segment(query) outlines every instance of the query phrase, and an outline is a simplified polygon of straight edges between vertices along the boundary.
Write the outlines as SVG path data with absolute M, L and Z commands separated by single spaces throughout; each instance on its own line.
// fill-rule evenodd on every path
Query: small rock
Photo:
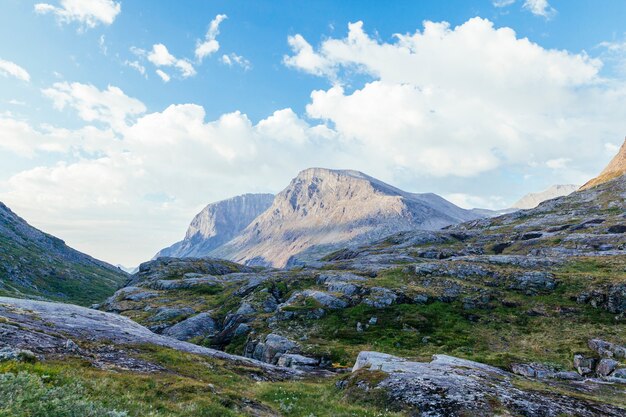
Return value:
M 361 323 L 362 322 L 357 322 L 356 327 L 356 331 L 360 333 L 364 331 L 363 327 Z
M 596 368 L 596 375 L 603 377 L 608 376 L 616 369 L 619 364 L 620 363 L 614 360 L 605 358 L 600 360 Z
M 300 370 L 310 370 L 315 368 L 319 366 L 320 362 L 318 359 L 307 357 L 297 354 L 282 354 L 278 360 L 277 365 L 280 366 Z
M 380 287 L 375 287 L 371 289 L 370 296 L 363 301 L 363 303 L 369 306 L 376 308 L 384 308 L 390 306 L 395 303 L 398 297 L 394 292 L 388 289 Z
M 574 356 L 574 366 L 579 374 L 583 376 L 591 375 L 594 371 L 597 363 L 597 359 L 593 358 L 587 358 L 582 355 L 578 354 Z
M 23 362 L 33 362 L 37 360 L 36 355 L 32 352 L 28 350 L 19 349 L 8 347 L 0 348 L 0 362 L 8 361 L 13 360 Z

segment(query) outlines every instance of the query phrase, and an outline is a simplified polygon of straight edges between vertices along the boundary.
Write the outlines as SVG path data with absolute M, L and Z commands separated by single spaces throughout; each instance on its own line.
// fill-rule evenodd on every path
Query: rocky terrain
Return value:
M 554 185 L 543 191 L 535 193 L 530 193 L 524 196 L 515 203 L 513 204 L 511 208 L 516 209 L 521 209 L 523 210 L 535 208 L 541 203 L 548 200 L 568 195 L 577 190 L 580 187 L 572 184 L 567 184 L 565 185 Z
M 120 269 L 70 248 L 62 240 L 36 229 L 14 213 L 5 205 L 0 202 L 0 295 L 5 295 L 66 301 L 82 304 L 90 304 L 107 296 L 125 282 L 128 276 Z
M 89 308 L 0 297 L 0 371 L 31 378 L 44 372 L 57 375 L 53 387 L 67 389 L 66 379 L 80 380 L 82 395 L 95 407 L 124 415 L 143 415 L 152 408 L 152 415 L 353 416 L 620 416 L 626 414 L 626 175 L 586 189 L 541 203 L 538 207 L 495 217 L 453 222 L 438 231 L 415 227 L 364 240 L 344 239 L 323 253 L 309 252 L 306 262 L 287 262 L 289 267 L 280 269 L 213 258 L 163 257 L 144 263 L 111 298 Z M 314 171 L 275 198 L 280 213 L 290 207 L 285 225 L 297 214 L 299 201 L 307 201 L 306 219 L 310 210 L 331 218 L 336 212 L 324 210 L 329 192 L 360 196 L 366 207 L 373 192 L 386 207 L 410 206 L 419 214 L 425 202 L 366 177 L 356 182 L 333 172 L 335 184 L 322 179 L 311 191 L 308 187 L 319 174 Z M 122 397 L 108 398 L 111 386 L 129 393 Z M 272 208 L 257 219 L 273 220 Z
M 184 239 L 158 252 L 154 258 L 163 257 L 199 257 L 206 256 L 213 250 L 229 241 L 250 224 L 252 220 L 269 208 L 275 197 L 270 194 L 246 194 L 207 205 L 201 212 L 196 215 L 189 226 Z
M 301 263 L 303 259 L 312 259 L 344 244 L 364 243 L 398 231 L 417 229 L 434 230 L 449 225 L 478 218 L 483 216 L 474 212 L 462 209 L 434 194 L 414 194 L 405 192 L 359 172 L 312 168 L 301 172 L 292 181 L 288 187 L 277 195 L 271 207 L 258 217 L 233 240 L 212 252 L 211 256 L 220 257 L 247 264 L 280 267 Z
M 143 264 L 129 287 L 120 290 L 99 308 L 124 315 L 161 334 L 305 373 L 311 371 L 352 372 L 336 384 L 343 398 L 381 405 L 396 412 L 427 416 L 503 414 L 537 416 L 579 415 L 584 416 L 622 415 L 626 410 L 625 314 L 626 309 L 626 177 L 620 177 L 601 185 L 542 203 L 538 207 L 493 218 L 475 220 L 437 230 L 402 231 L 360 246 L 348 245 L 307 264 L 285 269 L 272 269 L 239 265 L 216 259 L 162 259 Z M 381 357 L 392 365 L 377 366 Z

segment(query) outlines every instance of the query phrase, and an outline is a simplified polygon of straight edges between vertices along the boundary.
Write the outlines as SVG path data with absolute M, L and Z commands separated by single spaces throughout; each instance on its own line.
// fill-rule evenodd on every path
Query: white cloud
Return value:
M 556 14 L 556 10 L 549 4 L 548 0 L 525 0 L 523 7 L 528 10 L 534 15 L 541 16 L 547 18 L 551 18 Z
M 557 170 L 558 169 L 562 169 L 567 168 L 568 163 L 572 160 L 569 158 L 555 158 L 557 159 L 553 159 L 546 161 L 546 166 L 549 168 Z
M 108 48 L 106 44 L 106 42 L 105 35 L 101 35 L 98 41 L 99 48 L 101 53 L 106 56 L 108 53 Z
M 68 139 L 62 149 L 72 151 L 61 161 L 19 173 L 0 185 L 0 199 L 51 232 L 67 230 L 62 237 L 88 251 L 88 231 L 97 229 L 117 245 L 95 247 L 93 254 L 115 262 L 134 264 L 179 238 L 192 215 L 206 203 L 245 192 L 279 191 L 299 170 L 312 166 L 357 169 L 412 192 L 436 191 L 466 206 L 500 207 L 498 193 L 507 201 L 554 183 L 583 183 L 607 163 L 606 143 L 615 143 L 624 136 L 626 86 L 619 80 L 599 77 L 602 62 L 580 53 L 546 49 L 484 19 L 473 19 L 454 28 L 445 23 L 425 22 L 423 30 L 397 36 L 388 43 L 366 34 L 361 23 L 350 24 L 348 37 L 327 39 L 308 51 L 309 60 L 285 60 L 286 65 L 328 78 L 331 86 L 313 92 L 304 115 L 280 108 L 256 124 L 240 112 L 227 113 L 214 120 L 207 120 L 203 107 L 193 104 L 172 105 L 159 112 L 143 113 L 144 106 L 112 87 L 102 90 L 86 88 L 88 99 L 78 99 L 69 84 L 51 88 L 54 102 L 75 109 L 84 120 L 102 121 L 122 128 L 91 127 L 91 133 L 56 130 L 57 137 Z M 346 76 L 356 72 L 369 81 L 345 85 Z M 28 137 L 28 126 L 22 126 L 26 133 L 14 134 L 13 138 Z M 523 182 L 523 188 L 511 187 L 514 181 Z M 17 152 L 20 143 L 14 141 L 10 146 Z M 121 101 L 113 106 L 110 94 Z
M 503 198 L 499 196 L 491 196 L 485 197 L 467 194 L 465 193 L 453 193 L 449 194 L 445 194 L 443 197 L 460 207 L 468 209 L 481 208 L 493 210 L 497 210 L 505 208 L 507 205 Z
M 0 75 L 7 77 L 9 76 L 14 77 L 20 80 L 28 82 L 30 81 L 30 75 L 25 69 L 13 62 L 1 59 L 0 60 Z
M 513 4 L 517 0 L 493 0 L 492 3 L 494 6 L 500 8 L 507 7 Z
M 163 71 L 157 68 L 156 73 L 165 83 L 169 82 L 171 78 L 168 74 Z
M 602 63 L 585 55 L 545 49 L 525 38 L 520 40 L 510 28 L 497 29 L 486 19 L 474 18 L 453 29 L 446 23 L 425 22 L 423 31 L 399 35 L 393 43 L 380 42 L 364 33 L 362 22 L 350 24 L 348 36 L 343 39 L 326 39 L 316 51 L 305 47 L 296 49 L 296 55 L 285 59 L 286 64 L 317 75 L 323 75 L 340 83 L 327 90 L 313 91 L 307 110 L 308 117 L 325 121 L 342 136 L 360 145 L 370 159 L 376 158 L 417 174 L 441 176 L 472 176 L 507 165 L 546 161 L 575 153 L 592 138 L 616 134 L 621 127 L 616 123 L 625 112 L 618 109 L 618 97 L 624 97 L 625 89 L 609 92 L 598 75 Z M 375 80 L 346 92 L 340 84 L 344 71 L 364 73 Z M 611 109 L 605 114 L 594 110 L 591 103 L 599 101 Z M 310 45 L 302 38 L 295 35 L 299 45 Z M 301 60 L 304 49 L 308 59 Z
M 123 130 L 132 118 L 147 111 L 145 105 L 139 100 L 126 96 L 121 89 L 110 85 L 106 90 L 100 90 L 92 85 L 77 83 L 57 82 L 52 87 L 42 90 L 43 94 L 52 100 L 55 108 L 62 110 L 66 107 L 70 107 L 77 111 L 80 118 L 88 122 L 98 121 L 106 123 L 116 130 Z
M 252 66 L 249 60 L 242 56 L 238 55 L 234 53 L 229 53 L 231 54 L 226 54 L 222 55 L 221 60 L 222 63 L 227 65 L 231 67 L 236 65 L 242 68 L 246 71 L 251 69 Z
M 146 72 L 146 68 L 142 65 L 136 60 L 132 61 L 126 60 L 123 64 L 131 68 L 132 68 L 138 72 L 142 75 L 145 76 Z
M 161 44 L 154 44 L 152 50 L 147 55 L 148 60 L 157 67 L 175 67 L 179 70 L 180 74 L 184 79 L 195 75 L 196 72 L 192 64 L 187 59 L 178 59 L 170 53 L 165 45 Z M 165 81 L 165 78 L 159 74 L 164 81 Z
M 334 74 L 333 66 L 332 63 L 321 54 L 315 53 L 312 46 L 299 34 L 288 37 L 288 43 L 295 55 L 290 56 L 284 56 L 283 61 L 286 66 L 294 68 L 316 75 L 322 76 L 324 75 L 329 76 Z
M 60 5 L 59 7 L 46 3 L 38 3 L 34 5 L 35 12 L 42 14 L 53 13 L 60 23 L 67 23 L 76 22 L 82 25 L 82 28 L 93 28 L 99 24 L 109 25 L 112 24 L 117 16 L 121 11 L 121 2 L 117 2 L 112 0 L 60 0 Z
M 211 21 L 204 40 L 197 40 L 196 44 L 195 55 L 198 61 L 201 62 L 205 58 L 213 54 L 219 50 L 220 45 L 216 38 L 219 33 L 219 25 L 228 17 L 224 14 L 219 14 Z

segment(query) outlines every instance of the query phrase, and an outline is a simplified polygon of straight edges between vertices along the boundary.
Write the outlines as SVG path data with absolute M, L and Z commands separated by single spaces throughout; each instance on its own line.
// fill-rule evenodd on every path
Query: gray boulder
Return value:
M 165 335 L 182 341 L 186 341 L 192 338 L 200 336 L 213 336 L 217 331 L 217 327 L 216 323 L 209 313 L 205 312 L 191 317 L 182 321 L 167 329 L 162 333 Z
M 277 334 L 271 333 L 266 336 L 263 342 L 249 342 L 245 349 L 245 356 L 253 358 L 260 361 L 272 364 L 277 364 L 282 355 L 288 353 L 296 353 L 300 351 L 300 347 L 297 343 Z
M 180 308 L 165 307 L 161 307 L 157 309 L 157 313 L 148 320 L 152 322 L 168 321 L 184 316 L 189 316 L 195 312 L 192 308 L 188 307 Z
M 533 295 L 538 293 L 553 290 L 556 286 L 554 275 L 548 272 L 536 271 L 530 271 L 513 277 L 514 281 L 510 288 L 523 291 L 528 295 Z
M 604 377 L 608 376 L 619 366 L 619 362 L 615 361 L 616 360 L 610 359 L 605 358 L 600 360 L 596 368 L 596 372 L 597 376 Z
M 578 354 L 574 356 L 574 367 L 580 375 L 585 376 L 593 374 L 595 370 L 597 363 L 597 358 L 591 358 L 585 357 L 582 355 Z
M 281 307 L 289 306 L 295 304 L 300 300 L 306 298 L 310 298 L 316 301 L 324 307 L 331 309 L 342 309 L 347 307 L 348 303 L 342 300 L 331 294 L 322 291 L 312 290 L 304 290 L 293 294 Z
M 319 367 L 320 363 L 318 359 L 307 357 L 297 354 L 282 354 L 278 360 L 277 365 L 280 366 L 300 370 L 313 370 L 318 367 Z
M 599 339 L 589 339 L 588 344 L 589 348 L 596 352 L 600 357 L 607 358 L 613 358 L 621 360 L 626 358 L 626 347 L 622 346 Z
M 367 298 L 363 300 L 363 303 L 369 306 L 376 308 L 383 308 L 388 307 L 395 303 L 398 297 L 394 292 L 388 289 L 380 287 L 375 287 L 371 289 L 370 294 Z

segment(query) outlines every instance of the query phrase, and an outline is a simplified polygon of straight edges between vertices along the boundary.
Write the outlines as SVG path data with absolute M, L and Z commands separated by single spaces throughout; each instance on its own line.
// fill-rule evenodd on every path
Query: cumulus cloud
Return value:
M 93 128 L 94 132 L 58 131 L 59 140 L 71 141 L 74 151 L 58 163 L 41 166 L 18 173 L 0 185 L 0 197 L 18 211 L 22 212 L 38 224 L 48 224 L 47 229 L 53 231 L 60 225 L 49 225 L 55 218 L 71 219 L 78 224 L 93 222 L 90 227 L 100 227 L 123 241 L 135 233 L 143 238 L 131 242 L 138 252 L 126 253 L 118 248 L 110 248 L 116 259 L 132 264 L 149 257 L 165 243 L 176 238 L 184 225 L 193 214 L 209 201 L 229 197 L 231 193 L 275 190 L 281 188 L 301 168 L 301 162 L 292 155 L 306 155 L 312 165 L 332 165 L 334 158 L 316 152 L 319 147 L 331 142 L 333 133 L 321 126 L 310 126 L 289 109 L 282 110 L 255 124 L 240 112 L 227 113 L 215 120 L 207 121 L 204 108 L 193 104 L 171 105 L 163 111 L 144 114 L 120 131 Z M 38 141 L 36 129 L 21 125 L 27 131 L 10 136 L 23 140 L 27 133 L 34 136 L 29 141 Z M 63 235 L 72 244 L 72 236 L 79 236 L 84 243 L 86 230 L 72 230 Z M 100 138 L 84 144 L 81 137 Z M 103 258 L 114 260 L 111 255 L 93 252 Z M 126 106 L 122 104 L 116 114 L 124 114 Z M 153 196 L 168 196 L 160 201 Z M 99 92 L 106 96 L 109 88 Z M 81 106 L 72 106 L 80 113 Z M 18 147 L 13 152 L 23 152 Z
M 60 110 L 70 107 L 77 111 L 80 118 L 88 122 L 104 122 L 116 130 L 123 130 L 132 118 L 147 111 L 145 105 L 139 100 L 129 97 L 118 87 L 110 86 L 105 90 L 100 90 L 93 85 L 77 83 L 57 82 L 52 87 L 42 90 L 43 94 L 52 100 L 54 107 Z
M 350 23 L 347 38 L 324 40 L 316 51 L 307 41 L 296 35 L 297 44 L 310 46 L 296 48 L 296 54 L 285 59 L 286 65 L 327 78 L 335 84 L 330 89 L 313 91 L 306 111 L 309 117 L 322 120 L 334 128 L 339 135 L 359 144 L 369 159 L 379 158 L 400 169 L 427 176 L 472 176 L 508 165 L 538 163 L 579 152 L 573 161 L 581 161 L 581 150 L 577 147 L 621 130 L 617 122 L 623 115 L 616 101 L 625 94 L 623 88 L 609 93 L 598 74 L 603 63 L 586 55 L 546 49 L 524 38 L 518 38 L 511 28 L 496 28 L 487 19 L 475 18 L 454 28 L 446 23 L 425 22 L 423 30 L 410 34 L 397 34 L 393 43 L 381 42 L 365 33 L 362 22 Z M 347 92 L 341 84 L 344 71 L 363 73 L 374 80 Z M 605 115 L 593 109 L 591 103 L 598 100 L 604 102 Z M 304 50 L 307 59 L 301 59 Z
M 487 20 L 476 18 L 454 28 L 446 23 L 424 22 L 424 27 L 413 33 L 396 35 L 389 43 L 367 34 L 361 22 L 350 24 L 347 37 L 325 39 L 315 48 L 299 35 L 297 45 L 309 45 L 306 60 L 285 58 L 285 65 L 328 79 L 329 87 L 313 91 L 304 114 L 281 108 L 256 123 L 238 111 L 208 121 L 203 107 L 191 103 L 172 105 L 160 111 L 146 112 L 144 105 L 112 86 L 100 90 L 92 86 L 63 83 L 53 85 L 48 93 L 56 107 L 74 109 L 92 132 L 57 131 L 68 158 L 18 173 L 0 185 L 0 199 L 44 226 L 54 226 L 51 219 L 68 219 L 68 241 L 86 242 L 85 233 L 96 226 L 115 237 L 116 246 L 92 252 L 112 261 L 133 264 L 152 255 L 161 247 L 180 238 L 191 216 L 206 203 L 245 192 L 279 191 L 299 170 L 312 166 L 357 169 L 412 192 L 436 191 L 460 204 L 495 208 L 506 206 L 525 192 L 542 190 L 552 183 L 581 183 L 598 172 L 610 157 L 604 144 L 618 142 L 624 135 L 626 87 L 621 80 L 599 77 L 602 62 L 580 53 L 546 49 L 506 28 L 497 28 Z M 33 136 L 27 142 L 36 143 L 43 129 L 12 125 L 26 133 L 13 134 L 14 138 Z M 532 183 L 534 187 L 522 186 L 511 196 L 511 181 Z M 367 82 L 349 83 L 344 82 L 356 71 Z M 173 62 L 167 54 L 161 54 L 158 62 Z M 18 153 L 19 140 L 10 146 Z M 72 229 L 76 223 L 91 226 Z M 501 201 L 493 194 L 507 195 Z M 545 178 L 546 184 L 532 178 Z
M 30 75 L 25 69 L 13 62 L 1 59 L 0 60 L 0 75 L 7 77 L 10 76 L 26 82 L 30 82 Z
M 93 28 L 99 24 L 111 25 L 121 11 L 121 2 L 117 2 L 112 0 L 60 0 L 59 6 L 55 6 L 47 3 L 38 3 L 34 5 L 35 12 L 42 14 L 46 14 L 50 13 L 56 16 L 57 20 L 61 23 L 68 24 L 66 23 L 76 22 L 80 24 L 82 28 Z
M 315 52 L 311 44 L 306 41 L 302 35 L 298 34 L 297 35 L 288 37 L 288 43 L 294 54 L 290 56 L 288 55 L 284 56 L 283 61 L 286 66 L 294 68 L 316 75 L 324 75 L 329 76 L 334 74 L 333 64 L 322 54 L 319 54 Z
M 154 44 L 152 50 L 147 54 L 147 58 L 151 63 L 157 67 L 174 67 L 178 69 L 182 78 L 187 78 L 195 75 L 196 73 L 195 69 L 189 61 L 185 59 L 179 59 L 172 55 L 164 44 Z M 163 80 L 167 82 L 169 78 L 166 81 L 164 77 L 159 74 Z
M 219 50 L 220 45 L 216 38 L 219 33 L 219 25 L 228 17 L 224 14 L 219 14 L 211 21 L 204 40 L 197 40 L 196 44 L 195 53 L 196 58 L 200 63 L 205 58 L 213 54 Z
M 539 16 L 547 18 L 551 18 L 556 14 L 556 10 L 549 4 L 548 0 L 525 0 L 523 7 L 528 10 L 533 14 Z

